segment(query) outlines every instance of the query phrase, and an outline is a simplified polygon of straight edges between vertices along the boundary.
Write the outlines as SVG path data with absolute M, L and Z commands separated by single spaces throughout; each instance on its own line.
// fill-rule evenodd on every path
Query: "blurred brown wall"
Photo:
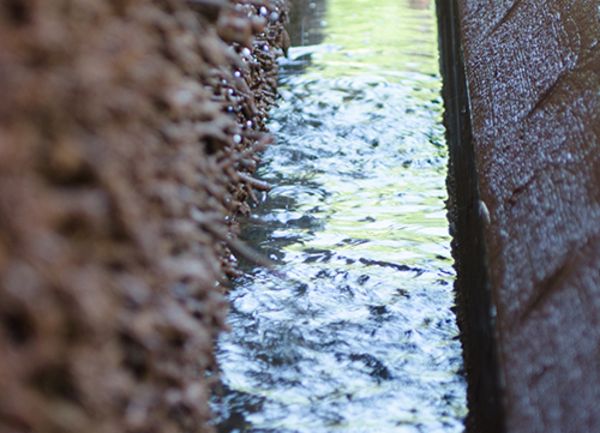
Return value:
M 266 111 L 275 100 L 276 64 L 286 12 L 283 1 L 237 2 L 237 9 L 226 0 L 40 0 L 2 0 L 0 8 L 0 433 L 147 433 L 210 432 L 210 372 L 215 370 L 212 343 L 225 326 L 227 304 L 223 294 L 226 277 L 235 274 L 230 253 L 246 251 L 235 238 L 235 216 L 250 209 L 245 200 L 265 185 L 252 179 L 260 151 L 270 140 L 263 130 Z M 271 21 L 258 18 L 262 7 Z

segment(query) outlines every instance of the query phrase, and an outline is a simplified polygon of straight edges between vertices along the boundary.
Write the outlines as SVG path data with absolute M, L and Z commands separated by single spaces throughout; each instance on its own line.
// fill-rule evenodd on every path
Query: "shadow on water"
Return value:
M 322 42 L 325 36 L 324 32 L 326 8 L 327 0 L 293 0 L 290 5 L 290 22 L 287 29 L 290 36 L 292 46 L 299 46 L 316 45 Z
M 428 1 L 406 0 L 330 0 L 326 2 L 297 2 L 292 30 L 297 45 L 281 63 L 281 98 L 269 124 L 278 141 L 265 152 L 259 175 L 274 186 L 244 226 L 244 240 L 277 263 L 277 273 L 243 264 L 244 273 L 230 293 L 231 311 L 229 319 L 232 331 L 220 338 L 217 357 L 222 370 L 223 392 L 214 401 L 218 432 L 328 433 L 333 432 L 461 432 L 466 411 L 466 386 L 462 374 L 462 358 L 453 308 L 452 284 L 454 277 L 444 205 L 446 158 L 433 6 Z

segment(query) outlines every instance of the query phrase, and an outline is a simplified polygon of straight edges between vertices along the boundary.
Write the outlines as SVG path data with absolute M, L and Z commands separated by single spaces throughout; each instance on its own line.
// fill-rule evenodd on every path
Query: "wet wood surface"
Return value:
M 489 213 L 489 220 L 485 227 L 501 374 L 508 432 L 600 432 L 600 413 L 597 409 L 600 398 L 600 172 L 600 10 L 597 1 L 507 1 L 459 0 L 466 73 L 468 79 L 474 148 L 481 198 Z

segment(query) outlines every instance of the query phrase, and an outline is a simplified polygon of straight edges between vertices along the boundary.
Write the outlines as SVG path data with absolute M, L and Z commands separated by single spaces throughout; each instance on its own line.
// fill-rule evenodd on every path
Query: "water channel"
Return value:
M 322 433 L 461 432 L 466 411 L 466 386 L 462 371 L 462 355 L 454 313 L 453 270 L 445 209 L 447 152 L 445 146 L 434 5 L 427 0 L 335 0 L 311 2 L 302 0 L 294 9 L 292 41 L 289 58 L 281 61 L 281 98 L 269 124 L 278 142 L 266 151 L 258 175 L 273 186 L 245 224 L 244 240 L 277 263 L 277 272 L 247 265 L 230 293 L 231 310 L 229 320 L 232 331 L 220 338 L 217 357 L 222 371 L 223 392 L 214 402 L 218 432 Z

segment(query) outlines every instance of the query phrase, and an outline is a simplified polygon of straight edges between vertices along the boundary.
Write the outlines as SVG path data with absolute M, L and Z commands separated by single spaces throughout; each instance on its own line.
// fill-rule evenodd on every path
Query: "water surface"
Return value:
M 230 294 L 232 332 L 219 339 L 218 355 L 225 392 L 215 403 L 219 432 L 327 433 L 461 432 L 466 411 L 465 382 L 461 374 L 462 360 L 454 314 L 452 284 L 454 279 L 445 211 L 446 149 L 441 121 L 442 109 L 433 6 L 426 1 L 380 0 L 333 0 L 313 4 L 304 0 L 309 25 L 295 25 L 311 37 L 292 37 L 296 42 L 318 44 L 292 47 L 289 59 L 282 60 L 281 98 L 269 124 L 278 142 L 267 150 L 258 174 L 273 186 L 245 225 L 244 239 L 277 263 L 277 273 L 248 265 Z

